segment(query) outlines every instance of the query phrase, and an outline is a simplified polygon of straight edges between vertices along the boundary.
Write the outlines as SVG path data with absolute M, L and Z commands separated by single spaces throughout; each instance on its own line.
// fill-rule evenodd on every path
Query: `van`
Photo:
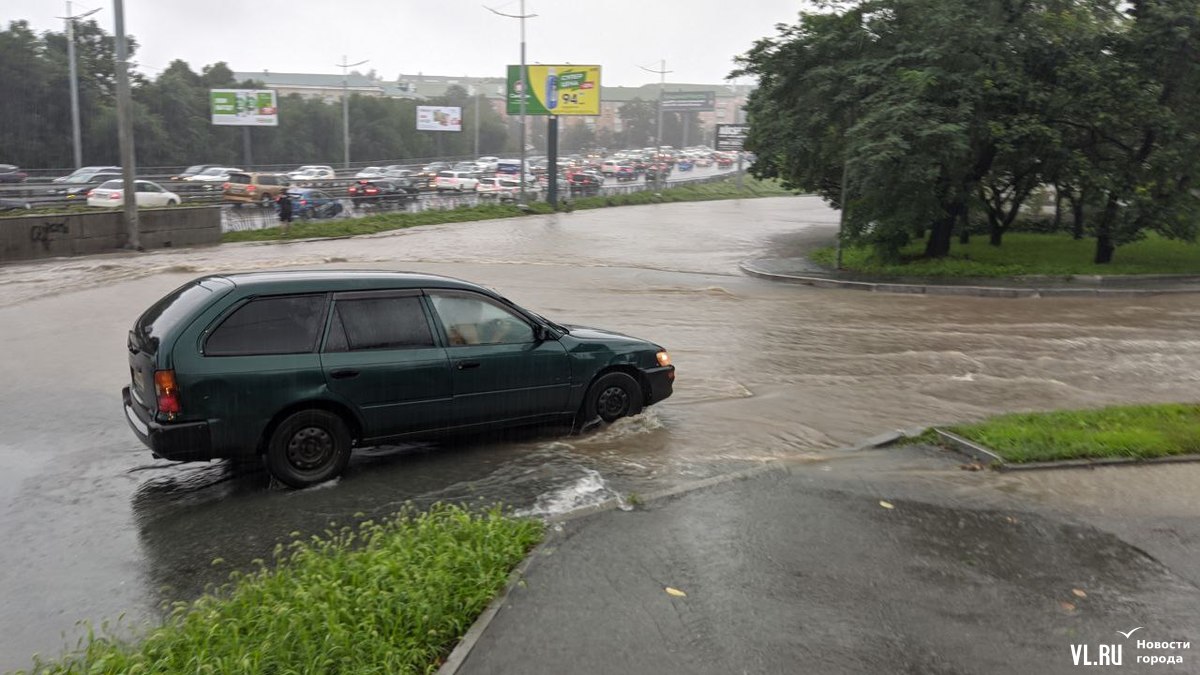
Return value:
M 281 193 L 287 189 L 291 182 L 286 175 L 270 173 L 235 172 L 229 174 L 228 180 L 224 183 L 222 201 L 236 203 L 257 203 L 271 209 Z
M 478 185 L 479 181 L 475 172 L 446 170 L 438 172 L 435 183 L 435 189 L 439 192 L 450 190 L 460 192 L 475 191 Z

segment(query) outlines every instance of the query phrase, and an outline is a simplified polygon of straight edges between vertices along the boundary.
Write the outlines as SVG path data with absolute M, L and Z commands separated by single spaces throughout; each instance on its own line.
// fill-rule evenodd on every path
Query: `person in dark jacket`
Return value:
M 286 233 L 289 229 L 293 216 L 293 207 L 290 196 L 285 189 L 280 195 L 277 201 L 278 209 L 278 217 L 281 223 L 281 230 Z

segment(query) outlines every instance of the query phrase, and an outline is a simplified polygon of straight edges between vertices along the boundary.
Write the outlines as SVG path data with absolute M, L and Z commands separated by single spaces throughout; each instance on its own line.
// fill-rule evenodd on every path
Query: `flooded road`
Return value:
M 501 500 L 528 513 L 553 513 L 619 495 L 646 493 L 779 458 L 814 458 L 884 430 L 982 417 L 993 412 L 1200 399 L 1200 299 L 1190 295 L 1087 299 L 1009 299 L 894 295 L 813 289 L 745 277 L 736 266 L 744 259 L 791 255 L 813 242 L 829 241 L 838 216 L 813 197 L 645 206 L 419 228 L 367 237 L 104 256 L 0 267 L 0 331 L 6 386 L 0 393 L 0 533 L 5 543 L 0 562 L 0 670 L 26 666 L 33 652 L 54 653 L 77 635 L 76 621 L 124 617 L 127 624 L 155 618 L 158 603 L 192 596 L 263 557 L 292 532 L 319 533 L 332 522 L 388 513 L 408 502 Z M 479 282 L 558 322 L 606 327 L 657 342 L 668 347 L 679 370 L 674 396 L 637 417 L 582 437 L 526 432 L 441 444 L 380 448 L 358 452 L 346 474 L 334 483 L 299 492 L 273 488 L 264 472 L 232 470 L 223 463 L 177 465 L 152 459 L 125 425 L 118 392 L 128 377 L 124 337 L 136 316 L 158 297 L 201 273 L 288 266 L 399 269 L 451 275 Z M 1194 482 L 1200 473 L 1183 467 L 1169 479 Z

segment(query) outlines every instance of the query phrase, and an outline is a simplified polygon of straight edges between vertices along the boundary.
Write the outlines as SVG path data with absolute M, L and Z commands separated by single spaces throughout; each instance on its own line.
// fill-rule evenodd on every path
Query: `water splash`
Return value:
M 531 517 L 543 517 L 561 514 L 582 508 L 602 503 L 610 499 L 616 498 L 621 502 L 621 496 L 609 487 L 598 471 L 584 468 L 584 475 L 568 485 L 538 496 L 531 507 L 516 512 L 516 516 Z

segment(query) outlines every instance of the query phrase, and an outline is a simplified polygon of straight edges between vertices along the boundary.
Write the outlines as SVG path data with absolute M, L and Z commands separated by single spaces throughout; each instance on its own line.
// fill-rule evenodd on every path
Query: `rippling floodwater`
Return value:
M 0 494 L 4 500 L 0 531 L 8 545 L 0 556 L 0 667 L 21 667 L 35 650 L 54 650 L 79 618 L 152 617 L 158 601 L 192 595 L 269 551 L 292 531 L 319 532 L 331 522 L 389 513 L 410 502 L 501 500 L 527 513 L 543 515 L 634 493 L 645 493 L 778 458 L 815 457 L 884 430 L 981 417 L 994 412 L 1200 398 L 1200 305 L 1193 296 L 1080 299 L 1004 299 L 907 296 L 813 289 L 748 278 L 736 268 L 742 259 L 783 255 L 828 237 L 837 216 L 810 197 L 634 207 L 421 228 L 360 238 L 125 254 L 0 267 L 0 333 L 7 386 L 0 395 Z M 679 371 L 675 395 L 640 416 L 581 437 L 529 432 L 358 452 L 344 478 L 320 488 L 291 492 L 273 487 L 263 472 L 234 471 L 222 463 L 175 465 L 153 460 L 125 427 L 118 392 L 127 377 L 124 336 L 136 315 L 171 288 L 203 273 L 294 266 L 404 269 L 452 275 L 482 283 L 559 322 L 603 326 L 668 346 Z

